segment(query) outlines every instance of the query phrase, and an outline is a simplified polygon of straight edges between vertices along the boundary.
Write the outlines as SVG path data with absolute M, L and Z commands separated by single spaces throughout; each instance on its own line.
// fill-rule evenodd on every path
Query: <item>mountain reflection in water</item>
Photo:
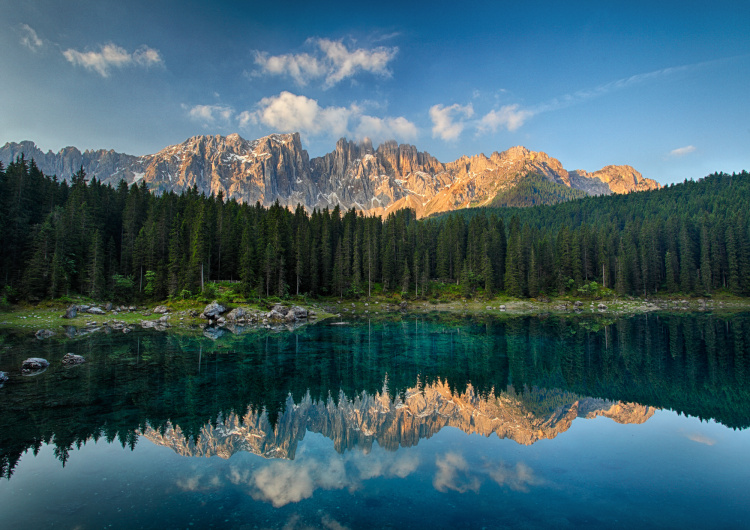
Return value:
M 574 418 L 601 415 L 628 422 L 644 422 L 658 407 L 744 429 L 750 426 L 750 315 L 647 315 L 612 320 L 590 317 L 530 317 L 445 320 L 432 316 L 400 321 L 354 322 L 352 326 L 313 325 L 290 332 L 226 335 L 218 340 L 152 331 L 92 335 L 62 343 L 6 334 L 0 362 L 0 371 L 9 372 L 10 379 L 0 391 L 0 472 L 9 478 L 23 452 L 54 443 L 55 455 L 65 464 L 73 447 L 101 438 L 134 448 L 140 432 L 185 454 L 228 455 L 239 450 L 275 457 L 294 458 L 296 446 L 308 429 L 332 439 L 338 452 L 357 446 L 367 450 L 374 442 L 388 449 L 412 445 L 447 426 L 527 444 L 565 432 Z M 43 375 L 23 378 L 19 372 L 22 359 L 34 356 L 47 358 L 52 364 Z M 86 356 L 86 364 L 67 369 L 59 363 L 67 351 Z
M 375 441 L 378 446 L 391 450 L 415 445 L 423 438 L 429 438 L 445 427 L 455 427 L 468 434 L 495 435 L 529 445 L 541 439 L 551 439 L 569 429 L 574 419 L 606 416 L 620 423 L 643 423 L 654 414 L 654 408 L 637 404 L 616 402 L 592 398 L 580 398 L 562 391 L 540 392 L 537 388 L 517 395 L 513 390 L 484 397 L 477 395 L 471 385 L 461 394 L 454 393 L 443 381 L 421 387 L 414 387 L 391 399 L 386 388 L 373 395 L 363 392 L 351 399 L 341 393 L 337 400 L 315 401 L 307 394 L 298 404 L 289 396 L 285 410 L 272 426 L 265 411 L 260 413 L 249 410 L 242 416 L 235 413 L 203 427 L 197 437 L 186 437 L 179 428 L 170 424 L 160 432 L 149 427 L 141 434 L 156 444 L 170 447 L 182 456 L 219 456 L 226 459 L 242 451 L 273 458 L 294 459 L 297 446 L 308 432 L 319 433 L 333 441 L 337 452 L 355 448 L 370 452 Z M 551 406 L 555 409 L 547 414 L 533 414 L 532 408 L 545 409 Z M 566 404 L 556 405 L 561 400 Z

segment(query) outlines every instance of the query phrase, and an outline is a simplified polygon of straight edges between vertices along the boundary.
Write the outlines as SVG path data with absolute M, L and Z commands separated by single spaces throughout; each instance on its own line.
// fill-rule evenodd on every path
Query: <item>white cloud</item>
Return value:
M 35 30 L 26 24 L 21 24 L 20 28 L 22 33 L 21 40 L 20 39 L 21 44 L 27 47 L 31 50 L 35 52 L 39 50 L 43 46 L 43 42 L 38 36 Z
M 446 106 L 439 104 L 431 107 L 429 113 L 433 124 L 432 131 L 433 137 L 439 137 L 445 141 L 449 141 L 457 139 L 463 131 L 465 124 L 465 119 L 473 116 L 474 112 L 473 108 L 471 104 L 464 106 L 457 104 Z
M 534 472 L 529 466 L 522 462 L 517 462 L 514 470 L 501 463 L 497 468 L 489 470 L 490 477 L 500 486 L 506 486 L 515 491 L 528 492 L 530 486 L 541 485 L 545 482 L 536 476 Z
M 508 105 L 502 107 L 498 110 L 493 110 L 481 118 L 477 127 L 479 132 L 485 132 L 489 131 L 496 132 L 499 127 L 505 127 L 508 131 L 513 132 L 522 126 L 529 117 L 533 116 L 533 111 L 520 109 L 518 104 Z
M 218 123 L 228 123 L 232 118 L 234 114 L 234 111 L 231 107 L 219 105 L 196 105 L 192 107 L 182 106 L 188 110 L 188 116 L 193 120 L 202 122 L 206 125 L 212 125 Z
M 346 78 L 354 75 L 361 70 L 388 77 L 391 73 L 387 68 L 388 64 L 396 55 L 398 48 L 377 47 L 371 50 L 359 49 L 351 51 L 340 41 L 334 41 L 327 39 L 317 39 L 317 44 L 324 53 L 327 60 L 332 66 L 326 77 L 326 85 L 332 86 Z
M 418 133 L 416 125 L 403 117 L 381 119 L 373 116 L 364 115 L 360 117 L 359 124 L 356 129 L 355 134 L 356 138 L 362 138 L 367 137 L 377 142 L 384 140 L 395 139 L 411 141 L 416 139 Z
M 696 149 L 696 147 L 692 145 L 687 146 L 678 148 L 670 151 L 669 155 L 673 157 L 681 157 L 693 153 Z
M 274 75 L 286 75 L 292 77 L 298 85 L 303 86 L 314 79 L 325 78 L 324 87 L 330 87 L 363 71 L 386 77 L 391 75 L 388 65 L 398 52 L 398 47 L 378 47 L 371 49 L 360 48 L 349 50 L 342 40 L 336 41 L 328 39 L 312 38 L 306 42 L 318 48 L 314 54 L 305 53 L 271 56 L 266 52 L 255 51 L 255 62 L 261 69 L 262 73 Z
M 264 98 L 259 102 L 255 117 L 257 121 L 280 132 L 287 132 L 298 131 L 313 134 L 319 134 L 323 132 L 335 135 L 345 135 L 348 129 L 348 122 L 353 112 L 352 108 L 338 107 L 321 107 L 316 100 L 285 91 L 276 96 Z
M 270 56 L 265 52 L 259 52 L 255 51 L 255 63 L 260 66 L 264 72 L 274 75 L 288 75 L 293 78 L 298 85 L 303 86 L 307 84 L 311 79 L 324 76 L 327 68 L 316 58 L 306 53 L 297 55 L 289 54 L 274 56 Z
M 81 52 L 71 48 L 62 52 L 64 56 L 70 63 L 96 72 L 105 78 L 109 76 L 111 68 L 120 68 L 134 66 L 149 67 L 163 65 L 163 61 L 158 51 L 147 46 L 142 46 L 131 53 L 123 48 L 111 43 L 99 46 L 99 51 L 91 51 Z
M 311 135 L 325 135 L 337 137 L 352 135 L 357 138 L 365 138 L 411 140 L 417 136 L 417 128 L 413 123 L 402 117 L 392 117 L 380 118 L 364 114 L 360 106 L 353 104 L 348 107 L 321 106 L 317 100 L 285 91 L 278 95 L 264 98 L 258 103 L 258 109 L 254 111 L 245 111 L 239 114 L 238 123 L 242 128 L 259 123 L 278 132 L 298 132 Z
M 699 433 L 690 433 L 686 435 L 689 440 L 706 445 L 711 446 L 716 445 L 716 440 L 703 434 Z
M 475 492 L 479 490 L 481 482 L 477 476 L 473 476 L 466 461 L 463 456 L 455 453 L 448 453 L 436 460 L 437 471 L 433 479 L 433 485 L 439 492 L 445 492 L 449 490 L 453 490 L 462 493 L 470 490 Z

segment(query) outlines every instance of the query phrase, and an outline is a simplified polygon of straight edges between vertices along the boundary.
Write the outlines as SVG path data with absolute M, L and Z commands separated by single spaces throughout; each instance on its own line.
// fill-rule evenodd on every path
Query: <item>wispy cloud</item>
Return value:
M 523 106 L 519 103 L 506 105 L 490 111 L 480 118 L 472 120 L 473 110 L 471 104 L 464 106 L 457 104 L 448 106 L 435 105 L 429 110 L 433 125 L 433 136 L 447 141 L 457 139 L 466 128 L 474 128 L 478 134 L 493 132 L 503 128 L 511 132 L 516 131 L 532 118 L 540 114 L 557 110 L 584 103 L 592 99 L 602 97 L 611 93 L 648 83 L 680 73 L 689 71 L 727 59 L 666 68 L 637 74 L 553 98 L 545 102 L 530 106 Z M 671 151 L 670 156 L 683 156 L 695 150 L 693 145 Z M 476 100 L 479 94 L 475 90 L 472 96 Z
M 359 48 L 351 49 L 340 40 L 336 41 L 322 38 L 309 38 L 306 43 L 316 49 L 311 53 L 285 54 L 274 56 L 262 51 L 255 51 L 255 62 L 261 69 L 256 75 L 263 74 L 289 76 L 300 86 L 304 86 L 314 79 L 324 78 L 324 87 L 329 88 L 348 78 L 352 78 L 360 72 L 367 72 L 384 77 L 389 77 L 391 73 L 388 66 L 398 52 L 398 48 L 381 46 L 370 49 Z
M 463 106 L 459 104 L 455 104 L 448 106 L 438 104 L 432 106 L 428 112 L 433 123 L 432 132 L 433 137 L 438 137 L 446 141 L 456 140 L 461 134 L 465 125 L 466 119 L 471 118 L 474 113 L 473 106 L 470 104 Z
M 716 440 L 705 435 L 700 433 L 690 433 L 685 436 L 690 440 L 705 445 L 712 446 L 716 444 Z
M 71 48 L 62 52 L 65 58 L 73 65 L 82 66 L 87 69 L 98 73 L 103 77 L 109 77 L 111 68 L 120 68 L 136 66 L 145 68 L 164 65 L 163 60 L 158 51 L 145 45 L 138 48 L 134 52 L 129 52 L 123 48 L 112 43 L 100 45 L 98 51 L 86 51 L 82 52 Z
M 523 125 L 527 119 L 533 116 L 533 111 L 521 109 L 518 104 L 504 106 L 497 110 L 492 110 L 480 119 L 477 125 L 478 132 L 482 133 L 490 131 L 496 132 L 498 128 L 504 127 L 511 132 L 515 131 Z
M 238 117 L 238 123 L 243 128 L 259 124 L 280 132 L 291 132 L 296 131 L 313 136 L 322 135 L 338 137 L 345 136 L 353 136 L 357 138 L 369 137 L 375 140 L 389 139 L 412 140 L 417 137 L 417 127 L 404 117 L 390 117 L 380 118 L 365 114 L 361 106 L 354 104 L 347 107 L 321 106 L 317 100 L 283 90 L 279 95 L 264 98 L 258 103 L 256 111 L 243 111 Z
M 35 52 L 39 51 L 42 47 L 44 43 L 38 36 L 35 30 L 25 23 L 20 25 L 21 36 L 20 43 Z
M 183 104 L 183 108 L 188 111 L 188 116 L 191 120 L 202 122 L 206 126 L 221 124 L 228 125 L 235 113 L 232 107 L 221 105 L 197 105 L 190 107 Z
M 696 151 L 696 147 L 692 145 L 688 145 L 688 146 L 677 148 L 670 151 L 669 155 L 672 157 L 682 157 Z

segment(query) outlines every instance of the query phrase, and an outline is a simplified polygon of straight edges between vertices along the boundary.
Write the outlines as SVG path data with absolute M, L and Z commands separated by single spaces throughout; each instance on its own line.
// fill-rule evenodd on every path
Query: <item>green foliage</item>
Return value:
M 134 294 L 135 283 L 132 276 L 125 276 L 118 274 L 114 274 L 112 277 L 112 287 L 114 299 L 127 302 L 131 301 Z
M 526 207 L 544 205 L 552 205 L 586 197 L 586 193 L 580 190 L 552 182 L 541 175 L 536 173 L 529 173 L 512 188 L 499 192 L 491 202 L 491 207 Z
M 146 297 L 150 299 L 189 298 L 199 292 L 201 300 L 325 295 L 352 298 L 403 293 L 403 297 L 452 299 L 477 295 L 523 297 L 572 293 L 599 297 L 613 288 L 619 295 L 649 295 L 662 292 L 701 295 L 728 292 L 742 296 L 750 295 L 750 221 L 744 199 L 750 195 L 750 173 L 719 174 L 654 191 L 615 196 L 576 198 L 577 192 L 533 174 L 521 179 L 519 186 L 498 196 L 496 204 L 525 205 L 560 202 L 551 206 L 487 208 L 461 211 L 417 222 L 413 210 L 400 210 L 383 218 L 362 216 L 354 210 L 326 209 L 306 213 L 300 206 L 293 212 L 277 203 L 267 207 L 203 196 L 194 188 L 183 194 L 150 195 L 145 185 L 106 187 L 79 170 L 71 185 L 46 176 L 21 156 L 0 173 L 0 287 L 16 294 L 6 300 L 31 300 L 81 295 L 99 299 L 109 295 L 125 300 Z

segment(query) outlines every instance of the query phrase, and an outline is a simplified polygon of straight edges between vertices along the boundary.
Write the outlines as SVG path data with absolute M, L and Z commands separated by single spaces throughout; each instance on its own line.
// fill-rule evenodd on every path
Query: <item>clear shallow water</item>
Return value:
M 749 316 L 648 316 L 617 321 L 540 319 L 433 321 L 428 319 L 338 326 L 322 324 L 287 333 L 232 336 L 213 341 L 155 333 L 98 335 L 59 344 L 6 336 L 0 366 L 12 379 L 0 391 L 0 447 L 5 478 L 0 484 L 0 512 L 7 527 L 132 527 L 363 528 L 404 527 L 468 528 L 536 527 L 745 527 L 749 514 L 746 490 L 750 482 L 748 368 Z M 33 354 L 52 361 L 49 371 L 31 378 L 19 377 L 20 360 Z M 90 362 L 67 370 L 57 365 L 66 351 L 85 354 Z

